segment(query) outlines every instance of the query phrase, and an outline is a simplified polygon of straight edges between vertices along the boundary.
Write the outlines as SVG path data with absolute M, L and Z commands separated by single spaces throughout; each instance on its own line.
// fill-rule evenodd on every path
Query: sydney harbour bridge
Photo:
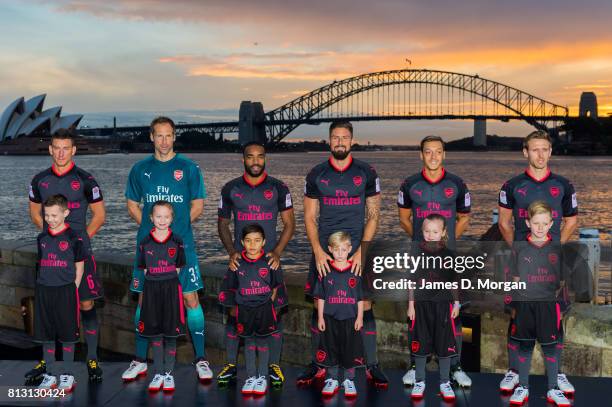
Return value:
M 474 120 L 474 145 L 486 144 L 486 120 L 523 120 L 535 128 L 550 131 L 554 137 L 560 125 L 570 117 L 567 108 L 507 85 L 474 75 L 427 69 L 401 69 L 364 74 L 332 82 L 299 97 L 273 110 L 265 112 L 262 103 L 243 100 L 240 106 L 238 121 L 177 125 L 177 134 L 189 131 L 223 137 L 229 134 L 237 134 L 240 142 L 255 140 L 269 144 L 276 144 L 302 124 L 316 125 L 337 120 L 362 121 L 411 120 Z M 87 135 L 111 135 L 127 137 L 148 131 L 148 127 L 116 127 L 99 129 L 80 129 L 80 133 Z

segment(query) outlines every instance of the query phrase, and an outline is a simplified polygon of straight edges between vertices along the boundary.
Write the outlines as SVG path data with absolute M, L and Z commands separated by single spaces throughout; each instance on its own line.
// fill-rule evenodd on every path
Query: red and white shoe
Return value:
M 554 403 L 559 407 L 570 407 L 571 405 L 570 401 L 567 399 L 563 392 L 559 389 L 552 389 L 547 392 L 547 401 L 553 403 Z
M 74 388 L 76 382 L 74 376 L 66 374 L 62 374 L 61 376 L 60 374 L 60 382 L 58 388 L 59 390 L 63 390 L 67 393 L 71 393 Z
M 450 382 L 449 380 L 448 382 L 442 383 L 440 385 L 440 394 L 442 398 L 446 401 L 451 401 L 455 400 L 455 394 Z
M 329 378 L 325 380 L 325 384 L 322 390 L 322 395 L 326 397 L 330 397 L 337 393 L 339 389 L 339 384 L 337 380 L 330 378 Z
M 122 380 L 127 381 L 131 381 L 135 380 L 138 376 L 145 376 L 147 373 L 147 363 L 142 362 L 135 360 L 133 360 L 128 368 L 123 372 L 122 376 Z
M 565 374 L 561 373 L 559 374 L 558 375 L 558 388 L 567 396 L 573 396 L 575 392 L 575 390 L 574 386 L 570 383 Z
M 512 392 L 516 387 L 519 383 L 519 377 L 518 373 L 517 373 L 512 370 L 508 370 L 500 383 L 500 391 L 503 392 Z
M 175 389 L 175 384 L 174 379 L 170 372 L 168 372 L 164 375 L 163 386 L 163 391 L 166 392 L 173 392 Z
M 411 398 L 417 400 L 423 399 L 426 386 L 424 381 L 417 381 L 419 382 L 415 382 L 411 393 Z
M 151 392 L 156 392 L 160 391 L 163 387 L 164 379 L 165 376 L 161 374 L 156 374 L 153 379 L 150 383 L 147 389 Z
M 527 387 L 524 387 L 519 385 L 519 386 L 515 388 L 514 392 L 510 399 L 510 405 L 519 405 L 519 406 L 523 405 L 525 401 L 528 401 L 529 392 Z

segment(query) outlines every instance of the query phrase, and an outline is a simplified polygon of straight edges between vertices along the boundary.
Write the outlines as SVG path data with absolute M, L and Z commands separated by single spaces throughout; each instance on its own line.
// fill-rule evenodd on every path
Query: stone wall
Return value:
M 612 307 L 575 304 L 567 318 L 567 330 L 563 366 L 564 371 L 571 375 L 598 376 L 612 376 Z M 131 259 L 126 256 L 98 252 L 96 256 L 98 272 L 102 275 L 105 292 L 104 305 L 98 308 L 101 322 L 100 337 L 100 346 L 118 353 L 132 354 L 134 350 L 133 318 L 136 302 L 128 287 L 131 275 Z M 21 242 L 0 240 L 0 325 L 23 329 L 20 299 L 34 294 L 35 260 L 36 251 L 34 245 Z M 285 277 L 290 299 L 290 306 L 283 318 L 285 329 L 283 361 L 296 364 L 305 364 L 309 361 L 311 304 L 305 300 L 303 293 L 305 274 L 286 272 Z M 391 302 L 378 302 L 375 307 L 378 335 L 379 357 L 383 366 L 405 368 L 408 348 L 405 319 L 405 305 Z M 487 372 L 503 372 L 506 367 L 506 345 L 507 317 L 501 308 L 497 309 L 475 303 L 468 312 L 481 314 L 481 370 Z M 206 345 L 208 356 L 212 363 L 221 363 L 223 356 L 223 316 L 216 299 L 225 269 L 225 265 L 202 263 L 201 268 L 204 274 L 205 290 L 200 294 L 206 316 Z M 185 338 L 179 341 L 178 359 L 185 362 L 193 360 L 192 347 Z M 541 355 L 538 349 L 534 358 L 532 371 L 541 375 L 544 371 Z

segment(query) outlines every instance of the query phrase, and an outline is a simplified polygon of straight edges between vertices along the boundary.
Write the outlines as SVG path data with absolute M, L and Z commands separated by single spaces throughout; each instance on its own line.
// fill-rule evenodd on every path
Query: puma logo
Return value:
M 527 187 L 522 187 L 524 188 L 517 188 L 517 193 L 522 194 L 520 195 L 524 195 L 522 196 L 525 197 L 527 193 Z
M 320 182 L 326 184 L 326 186 L 329 186 L 329 179 L 321 179 Z
M 148 173 L 144 172 L 144 175 L 150 179 L 151 172 Z

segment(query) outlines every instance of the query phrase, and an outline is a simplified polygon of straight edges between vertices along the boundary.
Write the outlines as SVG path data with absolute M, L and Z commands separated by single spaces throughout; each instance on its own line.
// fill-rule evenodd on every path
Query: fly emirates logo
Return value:
M 362 202 L 360 196 L 349 196 L 349 192 L 345 190 L 336 190 L 336 197 L 326 197 L 328 196 L 323 197 L 323 204 L 330 206 L 343 206 L 358 205 Z
M 170 188 L 159 184 L 156 188 L 156 193 L 146 193 L 145 198 L 145 203 L 153 203 L 160 200 L 164 200 L 173 203 L 184 203 L 184 198 L 182 194 L 170 194 Z

